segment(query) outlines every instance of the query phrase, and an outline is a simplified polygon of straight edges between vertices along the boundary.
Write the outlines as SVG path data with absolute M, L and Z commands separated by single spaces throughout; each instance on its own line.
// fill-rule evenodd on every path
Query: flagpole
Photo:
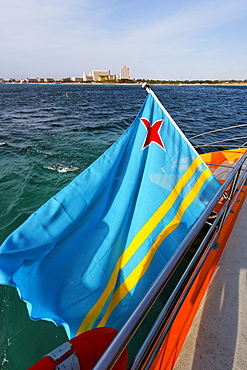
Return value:
M 147 92 L 149 93 L 153 92 L 152 91 L 150 87 L 147 83 L 148 82 L 144 82 L 142 85 L 143 90 L 144 89 L 146 89 Z
M 146 89 L 147 93 L 150 93 L 163 111 L 169 119 L 174 126 L 179 132 L 184 139 L 197 156 L 199 155 L 195 148 L 174 120 L 170 115 L 166 109 L 162 104 L 156 95 L 150 87 L 145 81 L 142 85 L 142 88 Z M 203 159 L 201 157 L 202 162 L 206 165 Z
M 174 120 L 170 115 L 166 109 L 160 101 L 156 95 L 150 87 L 145 81 L 142 86 L 142 88 L 145 88 L 147 92 L 151 94 L 160 107 L 169 119 L 171 122 L 180 133 L 189 145 L 192 149 L 193 147 L 194 153 L 195 151 L 197 156 L 198 154 L 193 146 L 189 141 L 185 135 L 181 130 Z

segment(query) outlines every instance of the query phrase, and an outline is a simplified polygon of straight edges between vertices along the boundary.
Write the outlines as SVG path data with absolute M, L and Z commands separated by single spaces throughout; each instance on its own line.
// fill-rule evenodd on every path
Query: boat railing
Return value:
M 241 128 L 245 126 L 247 126 L 247 122 L 246 124 L 240 124 L 232 126 L 229 126 L 222 128 L 217 129 L 204 132 L 193 136 L 188 139 L 191 140 L 195 138 L 197 138 L 201 136 L 204 136 L 208 134 L 219 132 L 219 131 L 230 130 L 237 128 Z
M 184 256 L 205 224 L 211 223 L 205 236 L 202 240 L 194 255 L 162 309 L 131 364 L 128 370 L 143 369 L 148 369 L 155 357 L 188 293 L 211 249 L 218 249 L 217 241 L 223 224 L 228 215 L 232 210 L 234 203 L 238 201 L 238 194 L 242 192 L 247 180 L 247 151 L 232 167 L 228 177 L 222 185 L 208 206 L 199 218 L 194 226 L 188 233 L 178 249 L 168 262 L 139 305 L 121 330 L 104 353 L 94 368 L 94 370 L 107 370 L 112 368 L 119 357 L 131 340 L 160 295 L 163 289 L 178 266 L 181 262 Z M 222 202 L 222 206 L 218 214 L 213 212 L 218 202 Z M 146 365 L 143 367 L 144 360 Z
M 247 136 L 239 136 L 237 137 L 229 138 L 212 142 L 202 144 L 194 145 L 195 148 L 215 147 L 219 147 L 219 145 L 215 144 L 220 144 L 220 148 L 221 147 L 234 148 L 239 148 L 239 145 L 233 145 L 229 144 L 225 145 L 224 143 L 223 145 L 220 143 L 226 142 L 235 141 L 245 139 L 247 138 Z M 214 134 L 220 132 L 220 131 L 231 130 L 238 128 L 243 128 L 241 127 L 247 126 L 247 124 L 237 124 L 239 125 L 235 125 L 217 129 L 204 132 L 200 134 L 195 135 L 189 138 L 190 141 L 198 138 L 199 137 L 203 136 L 203 137 L 209 134 Z M 241 145 L 243 148 L 247 146 L 247 142 L 246 142 Z
M 223 142 L 234 141 L 242 139 L 247 139 L 247 136 L 243 136 L 239 137 L 235 137 L 230 139 L 229 138 L 225 139 L 212 142 L 204 144 L 198 145 L 193 146 L 197 149 L 197 148 L 201 148 L 215 146 L 220 146 L 218 145 L 215 144 L 219 144 Z M 234 146 L 238 148 L 239 148 L 239 145 Z M 227 145 L 227 147 L 231 147 L 233 146 Z M 242 144 L 245 145 L 246 145 L 246 143 Z M 219 145 L 221 146 L 223 145 Z M 242 147 L 244 147 L 243 145 Z

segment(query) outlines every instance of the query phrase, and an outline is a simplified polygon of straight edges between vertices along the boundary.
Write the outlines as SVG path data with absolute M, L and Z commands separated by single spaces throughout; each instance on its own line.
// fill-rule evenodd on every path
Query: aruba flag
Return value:
M 151 90 L 150 91 L 138 115 L 130 127 L 108 150 L 66 187 L 35 212 L 16 230 L 9 236 L 0 248 L 0 283 L 16 287 L 22 299 L 26 301 L 30 317 L 35 320 L 40 319 L 52 321 L 56 324 L 64 326 L 69 337 L 95 327 L 106 326 L 120 330 L 142 299 L 156 278 L 220 186 L 200 157 L 179 129 Z

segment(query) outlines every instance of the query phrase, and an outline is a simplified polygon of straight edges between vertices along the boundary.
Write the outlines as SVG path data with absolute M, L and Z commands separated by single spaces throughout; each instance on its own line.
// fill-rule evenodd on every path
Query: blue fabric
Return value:
M 129 317 L 164 266 L 179 246 L 184 237 L 220 186 L 182 134 L 154 96 L 149 93 L 137 117 L 125 133 L 97 160 L 66 187 L 35 212 L 16 230 L 9 236 L 0 248 L 0 283 L 16 287 L 22 299 L 26 301 L 31 318 L 48 320 L 65 327 L 69 337 L 73 337 L 79 331 L 87 330 L 93 327 L 105 325 L 120 329 Z M 191 198 L 190 190 L 194 188 L 200 181 L 200 190 L 194 196 L 192 203 L 186 203 L 186 209 L 181 211 L 184 199 Z M 199 163 L 189 176 L 186 172 L 196 158 Z M 174 189 L 184 175 L 186 181 L 174 194 Z M 208 174 L 203 181 L 198 180 L 203 173 Z M 149 129 L 159 120 L 155 130 Z M 173 203 L 169 200 L 173 193 Z M 154 220 L 150 226 L 150 219 Z

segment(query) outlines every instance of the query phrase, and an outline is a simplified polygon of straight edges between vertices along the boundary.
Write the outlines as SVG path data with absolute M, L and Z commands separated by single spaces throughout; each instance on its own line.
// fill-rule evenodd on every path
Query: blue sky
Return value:
M 57 79 L 69 76 L 82 76 L 83 71 L 87 73 L 94 69 L 110 69 L 112 74 L 119 74 L 119 70 L 124 64 L 130 68 L 131 78 L 149 78 L 166 80 L 221 79 L 247 79 L 247 0 L 241 0 L 93 0 L 0 0 L 0 78 L 52 77 Z

